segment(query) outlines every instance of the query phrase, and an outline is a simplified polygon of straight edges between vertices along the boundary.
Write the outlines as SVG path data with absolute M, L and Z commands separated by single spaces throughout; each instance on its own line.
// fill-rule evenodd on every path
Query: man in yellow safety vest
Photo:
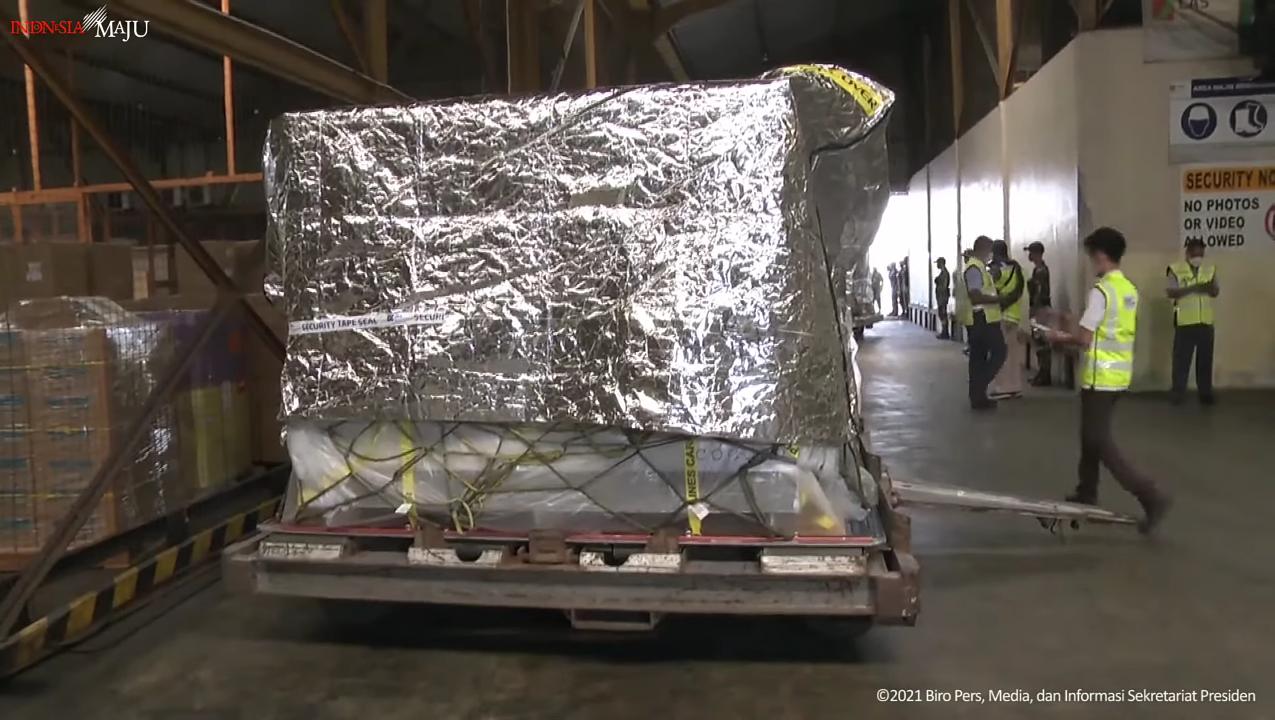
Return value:
M 1214 321 L 1213 300 L 1219 293 L 1215 266 L 1204 261 L 1205 246 L 1200 238 L 1191 238 L 1185 245 L 1185 260 L 1169 265 L 1166 272 L 1168 284 L 1167 295 L 1174 303 L 1175 327 L 1172 364 L 1173 402 L 1178 405 L 1183 401 L 1193 354 L 1195 360 L 1196 382 L 1201 404 L 1212 405 L 1214 401 L 1212 381 L 1214 345 Z
M 1147 534 L 1160 523 L 1171 506 L 1171 499 L 1153 480 L 1131 464 L 1117 445 L 1111 430 L 1115 405 L 1129 388 L 1132 376 L 1137 320 L 1138 290 L 1119 269 L 1126 246 L 1125 237 L 1115 229 L 1104 227 L 1096 230 L 1085 239 L 1084 247 L 1098 279 L 1089 293 L 1084 313 L 1074 331 L 1054 330 L 1048 334 L 1052 342 L 1081 349 L 1081 455 L 1078 467 L 1078 485 L 1067 501 L 1096 504 L 1100 465 L 1107 467 L 1119 484 L 1139 500 L 1146 514 L 1139 528 Z
M 992 255 L 992 240 L 985 236 L 979 236 L 974 242 L 971 255 L 966 261 L 957 288 L 957 316 L 965 329 L 969 347 L 968 373 L 969 399 L 972 408 L 976 410 L 988 410 L 996 407 L 996 403 L 988 398 L 987 388 L 1006 359 L 1006 348 L 1000 327 L 1002 313 L 994 281 L 987 265 Z
M 1025 340 L 1029 335 L 1030 326 L 1029 321 L 1027 284 L 1020 264 L 1010 257 L 1007 243 L 1001 239 L 993 242 L 993 273 L 1002 312 L 1001 330 L 1006 346 L 1006 360 L 989 387 L 989 397 L 995 400 L 1012 399 L 1022 397 L 1024 381 L 1024 366 L 1026 359 L 1026 347 Z

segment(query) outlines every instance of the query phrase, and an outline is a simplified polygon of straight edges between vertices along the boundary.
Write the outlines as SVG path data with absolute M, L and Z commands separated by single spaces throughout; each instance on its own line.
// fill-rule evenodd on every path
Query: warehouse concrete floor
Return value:
M 1062 543 L 1023 518 L 917 512 L 914 526 L 923 575 L 923 612 L 916 628 L 878 629 L 851 646 L 796 631 L 794 623 L 750 620 L 670 621 L 654 636 L 591 636 L 569 633 L 557 614 L 404 608 L 359 634 L 336 629 L 308 602 L 228 596 L 213 576 L 0 688 L 0 718 L 378 718 L 710 718 L 1275 717 L 1275 693 L 1268 682 L 1275 659 L 1270 611 L 1275 605 L 1275 573 L 1271 566 L 1270 508 L 1275 507 L 1275 413 L 1271 395 L 1227 395 L 1217 409 L 1171 408 L 1156 398 L 1135 399 L 1123 407 L 1118 429 L 1133 454 L 1177 494 L 1178 505 L 1158 541 L 1146 541 L 1127 529 L 1088 529 Z M 963 358 L 956 344 L 941 343 L 914 326 L 887 322 L 870 333 L 861 356 L 872 440 L 896 476 L 1057 497 L 1070 487 L 1076 453 L 1076 400 L 1064 391 L 1036 393 L 991 415 L 972 417 L 965 407 Z M 1258 693 L 1256 704 L 1226 706 L 889 704 L 874 699 L 880 688 L 980 692 L 1002 690 L 1239 689 Z M 1103 498 L 1117 509 L 1135 510 L 1129 498 L 1107 483 Z

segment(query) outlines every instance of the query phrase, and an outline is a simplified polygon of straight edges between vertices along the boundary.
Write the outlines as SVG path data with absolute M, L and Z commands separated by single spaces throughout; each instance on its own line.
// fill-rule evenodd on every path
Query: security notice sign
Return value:
M 1170 156 L 1172 162 L 1201 162 L 1251 158 L 1256 148 L 1275 147 L 1275 123 L 1269 122 L 1275 111 L 1275 82 L 1238 77 L 1196 79 L 1171 84 L 1169 116 Z
M 1181 191 L 1181 230 L 1183 242 L 1198 237 L 1210 248 L 1242 250 L 1275 251 L 1275 161 L 1264 163 L 1217 165 L 1192 165 L 1183 167 Z

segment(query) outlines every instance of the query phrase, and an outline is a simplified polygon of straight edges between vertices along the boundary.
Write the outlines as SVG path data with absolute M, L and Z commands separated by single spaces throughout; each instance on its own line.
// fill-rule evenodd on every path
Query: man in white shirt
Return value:
M 1151 532 L 1163 519 L 1171 505 L 1171 499 L 1152 479 L 1130 463 L 1116 443 L 1112 430 L 1115 406 L 1128 389 L 1132 376 L 1138 300 L 1138 290 L 1121 272 L 1119 263 L 1125 253 L 1126 241 L 1120 231 L 1104 227 L 1094 231 L 1083 243 L 1098 280 L 1089 293 L 1084 313 L 1075 332 L 1052 330 L 1048 336 L 1051 342 L 1081 350 L 1081 453 L 1078 469 L 1078 485 L 1067 501 L 1096 504 L 1100 465 L 1106 467 L 1121 486 L 1135 496 L 1144 508 L 1145 516 L 1139 528 L 1145 533 Z

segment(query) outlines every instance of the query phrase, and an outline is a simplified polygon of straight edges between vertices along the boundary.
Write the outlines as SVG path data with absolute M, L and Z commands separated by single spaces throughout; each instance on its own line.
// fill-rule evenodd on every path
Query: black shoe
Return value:
M 1212 395 L 1201 395 L 1200 398 L 1201 405 L 1210 407 L 1216 405 L 1216 398 Z
M 971 409 L 975 411 L 994 411 L 997 407 L 997 403 L 989 399 L 989 400 L 982 402 L 971 402 Z
M 1078 492 L 1073 492 L 1065 497 L 1066 502 L 1088 505 L 1097 505 L 1097 496 L 1092 496 L 1082 495 Z
M 937 339 L 944 340 L 950 340 L 951 338 L 950 334 L 945 333 L 941 333 L 937 335 L 936 334 Z
M 1170 397 L 1170 401 L 1171 405 L 1176 406 L 1180 406 L 1184 404 L 1184 397 L 1180 395 L 1175 394 Z
M 1151 535 L 1163 521 L 1173 504 L 1172 498 L 1166 494 L 1160 492 L 1152 499 L 1143 503 L 1145 516 L 1138 526 L 1139 532 L 1145 535 Z
M 1004 392 L 1002 393 L 997 393 L 989 394 L 989 399 L 996 401 L 1019 399 L 1023 396 L 1021 392 Z
M 1033 387 L 1049 387 L 1051 384 L 1051 380 L 1047 378 L 1042 378 L 1039 377 L 1031 379 L 1030 384 Z

